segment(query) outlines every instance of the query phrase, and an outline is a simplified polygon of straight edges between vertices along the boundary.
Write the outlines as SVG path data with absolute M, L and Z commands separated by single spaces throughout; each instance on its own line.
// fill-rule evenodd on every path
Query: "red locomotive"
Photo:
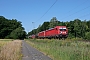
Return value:
M 43 31 L 38 33 L 37 36 L 39 38 L 44 38 L 42 39 L 46 38 L 50 38 L 48 39 L 55 38 L 60 38 L 58 39 L 63 38 L 67 38 L 68 36 L 68 28 L 67 30 L 66 26 L 56 26 L 56 27 Z M 32 35 L 32 37 L 33 37 L 33 36 Z M 35 37 L 34 36 L 34 38 L 35 38 Z

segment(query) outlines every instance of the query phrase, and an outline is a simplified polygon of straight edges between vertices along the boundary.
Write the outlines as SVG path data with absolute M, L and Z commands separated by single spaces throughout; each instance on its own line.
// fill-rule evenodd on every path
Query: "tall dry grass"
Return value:
M 0 48 L 4 45 L 8 43 L 9 42 L 11 41 L 0 41 Z
M 0 55 L 0 60 L 21 60 L 21 55 L 22 57 L 21 52 L 21 45 L 22 41 L 18 40 L 14 40 L 14 41 L 8 43 L 1 48 Z

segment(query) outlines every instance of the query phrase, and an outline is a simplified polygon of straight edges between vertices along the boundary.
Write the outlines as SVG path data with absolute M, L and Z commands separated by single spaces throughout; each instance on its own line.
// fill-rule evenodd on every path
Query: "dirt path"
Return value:
M 23 56 L 22 60 L 52 60 L 52 59 L 48 57 L 34 48 L 28 44 L 24 41 L 22 41 L 22 50 Z

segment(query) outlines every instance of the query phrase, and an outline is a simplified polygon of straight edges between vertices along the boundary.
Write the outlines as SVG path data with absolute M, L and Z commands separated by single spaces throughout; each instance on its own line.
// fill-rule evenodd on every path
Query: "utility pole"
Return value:
M 33 26 L 34 30 L 35 29 L 35 25 L 34 22 L 32 22 Z
M 33 27 L 33 31 L 35 28 L 35 24 L 36 23 L 32 22 Z M 34 32 L 33 32 L 34 34 L 36 33 Z

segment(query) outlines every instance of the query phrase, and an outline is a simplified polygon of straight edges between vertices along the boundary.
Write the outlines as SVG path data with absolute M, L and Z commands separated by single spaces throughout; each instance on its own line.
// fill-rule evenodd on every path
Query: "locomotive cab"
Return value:
M 60 39 L 62 37 L 63 38 L 67 38 L 68 34 L 68 31 L 66 27 L 64 26 L 58 30 L 60 31 L 59 34 Z

